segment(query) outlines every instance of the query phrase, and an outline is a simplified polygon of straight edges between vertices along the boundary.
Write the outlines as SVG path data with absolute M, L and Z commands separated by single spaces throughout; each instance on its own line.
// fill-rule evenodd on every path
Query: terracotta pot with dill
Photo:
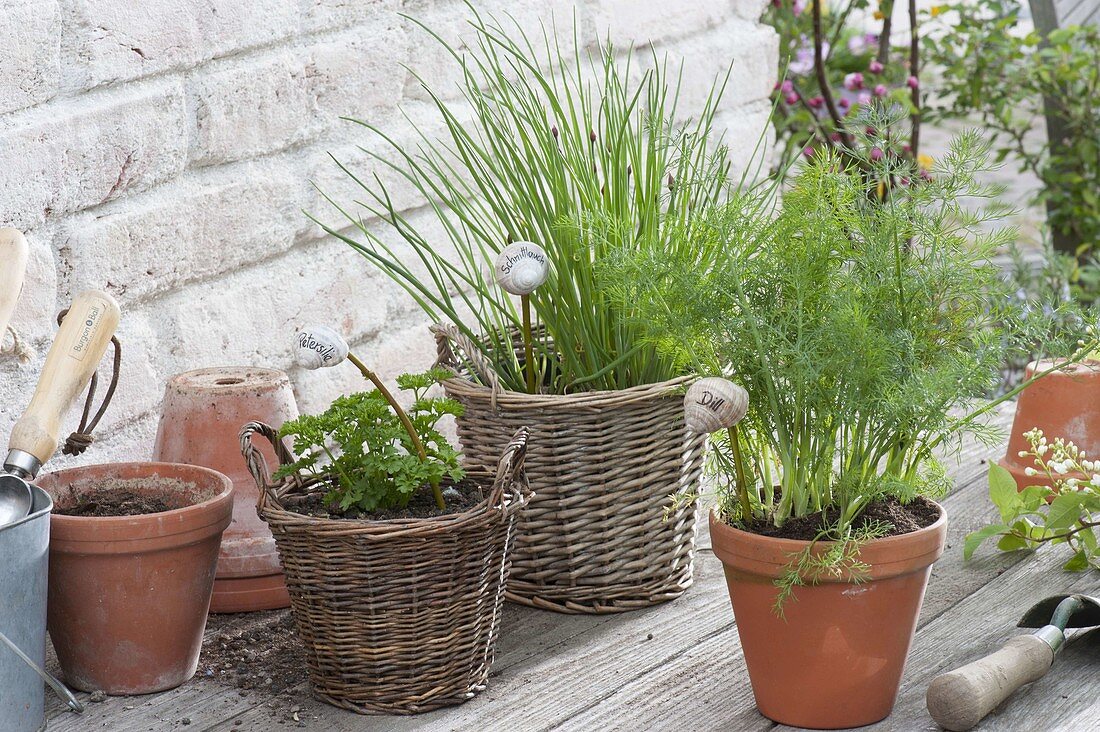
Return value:
M 443 417 L 461 415 L 462 406 L 449 398 L 429 396 L 428 390 L 450 374 L 437 370 L 397 377 L 398 387 L 413 394 L 410 405 L 403 406 L 382 380 L 330 327 L 317 326 L 300 331 L 295 344 L 299 362 L 307 368 L 333 367 L 347 360 L 376 388 L 337 398 L 325 412 L 292 420 L 277 431 L 256 421 L 241 431 L 241 449 L 260 490 L 258 511 L 272 530 L 286 575 L 296 627 L 305 647 L 313 691 L 324 701 L 361 713 L 417 713 L 466 701 L 486 687 L 510 566 L 516 516 L 531 498 L 523 471 L 527 430 L 517 430 L 492 471 L 464 464 L 437 426 Z M 257 433 L 271 442 L 281 465 L 270 482 L 263 455 L 251 442 Z M 295 456 L 283 439 L 293 437 Z
M 709 98 L 696 109 L 680 110 L 678 77 L 660 57 L 637 59 L 574 28 L 559 37 L 550 27 L 534 32 L 511 19 L 486 18 L 468 2 L 470 41 L 459 50 L 413 19 L 462 73 L 461 99 L 453 104 L 421 80 L 445 128 L 444 135 L 422 134 L 414 152 L 369 122 L 356 122 L 372 136 L 373 163 L 385 176 L 336 163 L 363 190 L 354 209 L 328 198 L 342 220 L 324 227 L 401 286 L 437 324 L 438 365 L 453 371 L 444 384 L 449 396 L 465 406 L 456 426 L 465 455 L 473 464 L 492 465 L 508 437 L 520 424 L 532 428 L 527 469 L 536 495 L 520 521 L 509 599 L 558 612 L 621 612 L 677 598 L 692 582 L 697 484 L 702 464 L 702 439 L 685 431 L 680 401 L 691 375 L 643 336 L 630 305 L 612 299 L 601 276 L 602 264 L 624 252 L 690 252 L 675 232 L 719 201 L 728 187 L 726 151 L 711 128 L 725 81 L 719 77 Z M 536 285 L 518 286 L 495 267 L 522 252 L 538 252 Z M 428 218 L 407 218 L 388 186 L 394 172 L 429 204 Z M 692 251 L 701 267 L 724 255 L 714 248 Z
M 953 487 L 939 459 L 966 432 L 991 442 L 1003 437 L 981 418 L 1029 384 L 987 402 L 1010 351 L 1060 349 L 1065 339 L 1085 337 L 1066 365 L 1081 360 L 1097 344 L 1095 332 L 1049 333 L 1049 313 L 1004 313 L 1003 280 L 991 257 L 1009 234 L 984 226 L 996 213 L 971 214 L 959 205 L 960 198 L 988 195 L 973 176 L 982 169 L 988 146 L 974 131 L 958 137 L 930 180 L 920 180 L 906 159 L 885 157 L 852 166 L 822 154 L 793 176 L 780 201 L 774 183 L 743 191 L 684 234 L 700 249 L 722 242 L 729 259 L 703 269 L 679 256 L 623 256 L 610 274 L 617 296 L 634 304 L 651 340 L 691 369 L 728 378 L 749 395 L 747 409 L 735 432 L 720 429 L 711 436 L 711 464 L 719 495 L 710 519 L 712 547 L 723 565 L 757 705 L 763 715 L 792 727 L 837 728 L 870 724 L 890 714 L 933 562 L 943 552 L 947 516 L 933 499 Z M 915 181 L 887 200 L 866 196 L 867 166 L 877 175 Z M 883 112 L 867 114 L 859 128 L 891 129 L 892 118 Z M 699 427 L 708 432 L 724 425 L 710 420 Z

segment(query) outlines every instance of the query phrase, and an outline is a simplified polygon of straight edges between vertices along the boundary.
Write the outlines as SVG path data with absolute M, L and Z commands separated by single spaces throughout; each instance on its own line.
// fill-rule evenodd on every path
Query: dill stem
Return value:
M 415 428 L 407 414 L 384 384 L 381 379 L 358 358 L 354 354 L 349 352 L 348 359 L 357 367 L 364 377 L 371 381 L 394 410 L 409 435 L 421 461 L 426 463 L 428 459 L 424 446 L 417 433 Z M 431 486 L 434 498 L 438 508 L 443 511 L 447 508 L 439 485 L 439 481 L 433 480 Z
M 737 427 L 735 425 L 728 428 L 729 436 L 736 472 L 737 490 L 742 512 L 742 520 L 747 524 L 752 517 L 751 505 L 749 500 L 748 489 L 744 466 L 744 459 L 741 451 Z

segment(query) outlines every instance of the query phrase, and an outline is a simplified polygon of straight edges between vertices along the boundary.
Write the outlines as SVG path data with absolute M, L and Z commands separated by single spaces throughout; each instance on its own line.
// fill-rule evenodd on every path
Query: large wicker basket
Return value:
M 260 490 L 258 513 L 271 527 L 285 573 L 296 627 L 305 648 L 311 683 L 318 698 L 358 713 L 418 713 L 466 701 L 485 688 L 493 658 L 518 515 L 531 496 L 523 470 L 527 433 L 521 428 L 502 449 L 494 473 L 472 467 L 466 477 L 483 487 L 487 499 L 465 512 L 426 519 L 399 519 L 380 521 L 315 518 L 283 509 L 287 497 L 325 489 L 312 479 L 291 476 L 271 485 L 263 456 L 251 443 L 255 433 L 270 439 L 284 465 L 294 458 L 271 427 L 252 421 L 241 430 L 241 449 Z
M 696 503 L 693 499 L 702 470 L 704 437 L 688 433 L 684 425 L 682 387 L 687 377 L 618 391 L 599 391 L 565 395 L 530 394 L 503 390 L 487 360 L 456 327 L 442 324 L 433 327 L 438 347 L 438 363 L 457 374 L 443 383 L 448 395 L 465 405 L 465 415 L 456 421 L 463 452 L 470 464 L 491 465 L 511 433 L 522 424 L 530 427 L 531 440 L 525 468 L 535 496 L 520 518 L 507 597 L 515 603 L 566 613 L 612 613 L 642 608 L 679 597 L 691 584 L 695 541 Z

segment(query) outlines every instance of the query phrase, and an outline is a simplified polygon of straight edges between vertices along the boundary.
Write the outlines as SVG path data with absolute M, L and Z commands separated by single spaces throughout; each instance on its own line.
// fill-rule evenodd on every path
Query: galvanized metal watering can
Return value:
M 80 713 L 84 708 L 67 689 L 43 670 L 45 658 L 47 580 L 50 514 L 53 505 L 50 495 L 32 484 L 33 510 L 25 519 L 0 527 L 0 630 L 0 726 L 6 732 L 34 732 L 45 728 L 43 680 L 68 702 L 70 708 Z

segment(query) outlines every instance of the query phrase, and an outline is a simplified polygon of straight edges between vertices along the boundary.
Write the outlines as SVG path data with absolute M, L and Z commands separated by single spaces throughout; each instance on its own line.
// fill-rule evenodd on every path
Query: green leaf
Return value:
M 1051 504 L 1047 517 L 1046 525 L 1048 529 L 1056 530 L 1069 528 L 1080 519 L 1083 496 L 1076 491 L 1068 491 L 1058 495 Z
M 1009 522 L 1022 504 L 1015 479 L 1007 469 L 995 463 L 990 466 L 989 473 L 989 495 L 994 505 L 998 507 L 1003 521 Z
M 997 545 L 998 549 L 1005 552 L 1016 551 L 1029 548 L 1029 543 L 1024 539 L 1014 534 L 1005 534 L 999 541 Z
M 1080 550 L 1064 564 L 1062 568 L 1067 571 L 1072 571 L 1074 572 L 1088 570 L 1089 564 L 1088 559 L 1084 550 Z
M 977 548 L 987 539 L 993 536 L 1005 533 L 1009 530 L 1008 526 L 1001 524 L 994 524 L 986 526 L 979 530 L 967 535 L 964 541 L 964 560 L 969 560 Z

